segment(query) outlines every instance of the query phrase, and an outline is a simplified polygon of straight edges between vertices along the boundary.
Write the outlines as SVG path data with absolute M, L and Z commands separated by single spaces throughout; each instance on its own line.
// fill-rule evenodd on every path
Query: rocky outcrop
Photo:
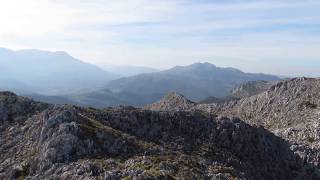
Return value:
M 182 95 L 175 92 L 170 92 L 172 93 L 167 94 L 164 98 L 157 102 L 153 104 L 148 105 L 144 107 L 145 109 L 157 111 L 159 110 L 164 111 L 186 111 L 194 108 L 196 104 Z
M 50 105 L 37 103 L 25 98 L 18 97 L 10 93 L 0 93 L 1 122 L 0 135 L 0 179 L 120 179 L 124 178 L 135 179 L 182 179 L 186 178 L 195 179 L 317 179 L 315 166 L 302 159 L 291 149 L 288 142 L 261 127 L 253 126 L 246 123 L 237 118 L 218 118 L 208 113 L 194 111 L 188 112 L 158 112 L 127 107 L 101 110 L 63 105 Z
M 290 148 L 305 161 L 319 168 L 320 156 L 320 141 L 319 137 L 320 108 L 320 79 L 310 78 L 292 78 L 294 79 L 284 80 L 273 85 L 267 90 L 259 94 L 252 96 L 243 98 L 229 102 L 216 104 L 196 104 L 187 111 L 202 111 L 222 117 L 237 117 L 243 120 L 250 125 L 262 126 L 279 137 L 280 137 L 286 140 L 290 143 Z M 165 110 L 160 107 L 155 107 L 154 110 Z
M 216 97 L 210 96 L 203 100 L 198 102 L 200 104 L 213 104 L 211 103 L 220 104 L 227 103 L 233 101 L 239 100 L 239 99 L 252 96 L 267 91 L 270 87 L 278 82 L 279 81 L 263 81 L 259 80 L 257 81 L 251 81 L 241 84 L 237 86 L 233 89 L 231 90 L 230 95 L 223 97 L 218 98 Z
M 260 94 L 229 103 L 221 105 L 217 108 L 213 104 L 211 112 L 220 114 L 226 116 L 236 116 L 246 120 L 251 124 L 258 124 L 271 129 L 276 129 L 295 126 L 301 123 L 306 123 L 318 118 L 320 101 L 320 80 L 311 78 L 296 78 L 288 80 L 282 81 L 274 85 L 268 90 Z M 210 108 L 210 105 L 206 106 Z
M 278 82 L 279 81 L 251 81 L 244 83 L 234 88 L 231 92 L 231 96 L 235 98 L 240 98 L 249 97 L 267 91 L 270 87 Z
M 206 105 L 198 106 L 198 109 L 200 109 L 223 116 L 230 117 L 238 117 L 245 120 L 249 124 L 261 125 L 268 129 L 277 135 L 289 141 L 292 145 L 292 149 L 295 149 L 297 154 L 298 154 L 305 160 L 311 162 L 319 167 L 320 158 L 320 141 L 319 137 L 320 107 L 320 79 L 310 78 L 295 78 L 288 80 L 282 81 L 274 85 L 268 90 L 260 94 L 222 105 Z

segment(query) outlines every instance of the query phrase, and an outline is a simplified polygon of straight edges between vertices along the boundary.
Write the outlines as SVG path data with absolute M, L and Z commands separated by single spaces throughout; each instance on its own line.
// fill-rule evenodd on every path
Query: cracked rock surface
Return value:
M 314 78 L 295 78 L 281 81 L 273 85 L 268 89 L 261 93 L 249 97 L 245 97 L 238 100 L 220 104 L 196 104 L 190 107 L 187 111 L 201 111 L 213 114 L 219 117 L 236 117 L 241 119 L 247 123 L 254 126 L 261 126 L 268 130 L 277 136 L 289 142 L 290 149 L 305 162 L 313 165 L 319 172 L 320 152 L 320 90 L 320 79 Z M 146 108 L 158 111 L 164 111 L 164 109 L 156 103 Z M 176 106 L 177 111 L 184 110 L 186 109 L 184 108 L 179 109 L 180 105 Z M 162 104 L 166 104 L 164 101 Z
M 272 133 L 261 126 L 251 125 L 238 118 L 219 118 L 210 113 L 199 111 L 163 111 L 159 112 L 132 108 L 111 108 L 102 110 L 65 105 L 53 105 L 38 103 L 26 98 L 20 97 L 8 92 L 0 92 L 0 179 L 269 179 L 315 179 L 319 178 L 317 166 L 309 161 L 302 158 L 304 145 L 299 143 L 294 147 L 285 139 Z M 293 134 L 288 131 L 288 136 Z

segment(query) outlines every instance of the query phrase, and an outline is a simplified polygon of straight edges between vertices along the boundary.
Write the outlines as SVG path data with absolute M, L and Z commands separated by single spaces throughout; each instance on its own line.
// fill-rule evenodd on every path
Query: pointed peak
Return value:
M 217 67 L 213 64 L 208 62 L 199 62 L 194 64 L 197 65 L 208 66 L 212 66 Z
M 194 63 L 186 66 L 176 66 L 171 69 L 201 69 L 205 68 L 210 69 L 208 68 L 212 69 L 217 68 L 217 66 L 208 62 L 196 62 L 198 63 Z
M 166 100 L 172 101 L 174 100 L 179 101 L 183 101 L 193 103 L 195 102 L 193 102 L 185 97 L 185 96 L 177 92 L 173 91 L 171 92 L 170 92 L 165 96 L 163 97 L 161 101 L 168 101 Z
M 207 67 L 212 68 L 216 68 L 216 65 L 212 64 L 208 62 L 199 62 L 189 65 L 191 67 L 200 68 L 203 67 L 201 68 Z
M 55 55 L 66 56 L 71 57 L 71 55 L 64 51 L 57 51 L 53 53 L 57 54 Z
M 147 109 L 157 111 L 182 111 L 189 110 L 195 107 L 196 103 L 195 103 L 188 99 L 184 96 L 183 95 L 176 92 L 170 92 L 159 101 L 153 104 L 146 106 L 145 109 Z
M 164 99 L 167 98 L 177 98 L 177 97 L 181 98 L 185 98 L 185 96 L 181 94 L 179 94 L 179 93 L 175 91 L 173 91 L 169 92 L 166 96 L 165 94 Z

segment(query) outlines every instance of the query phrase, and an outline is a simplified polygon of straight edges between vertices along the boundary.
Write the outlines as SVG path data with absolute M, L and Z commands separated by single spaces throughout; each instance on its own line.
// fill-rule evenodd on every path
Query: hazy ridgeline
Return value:
M 31 97 L 37 100 L 52 103 L 58 103 L 62 104 L 67 103 L 85 106 L 102 107 L 122 105 L 131 105 L 140 106 L 155 102 L 168 93 L 172 91 L 178 92 L 195 101 L 199 101 L 211 96 L 220 98 L 230 95 L 231 90 L 237 86 L 248 81 L 265 80 L 278 80 L 276 76 L 261 74 L 245 73 L 239 70 L 232 68 L 221 68 L 209 63 L 197 63 L 187 66 L 177 66 L 167 70 L 159 71 L 152 69 L 140 67 L 122 66 L 110 66 L 111 73 L 93 65 L 85 63 L 72 57 L 64 52 L 51 52 L 36 50 L 29 50 L 13 51 L 5 49 L 1 49 L 0 54 L 0 88 L 4 90 L 8 90 Z

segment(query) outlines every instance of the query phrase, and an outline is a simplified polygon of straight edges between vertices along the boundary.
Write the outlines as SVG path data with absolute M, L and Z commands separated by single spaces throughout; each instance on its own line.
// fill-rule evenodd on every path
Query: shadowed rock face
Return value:
M 277 135 L 287 140 L 292 144 L 291 148 L 305 160 L 314 164 L 319 167 L 320 148 L 319 144 L 320 120 L 320 90 L 320 80 L 313 78 L 296 78 L 280 82 L 274 85 L 267 91 L 258 95 L 246 98 L 227 104 L 216 106 L 212 108 L 208 105 L 207 107 L 201 106 L 213 113 L 229 117 L 239 117 L 248 123 L 251 124 L 261 125 L 273 132 Z
M 262 126 L 290 143 L 290 148 L 305 161 L 313 164 L 319 168 L 320 146 L 319 132 L 320 122 L 320 90 L 320 80 L 313 78 L 295 78 L 293 79 L 285 80 L 277 83 L 264 92 L 256 95 L 225 103 L 219 104 L 196 104 L 188 109 L 191 111 L 202 111 L 224 117 L 238 117 L 243 120 L 248 124 Z M 165 110 L 155 104 L 153 107 L 151 104 L 152 110 Z
M 289 143 L 260 127 L 248 125 L 239 119 L 217 118 L 207 113 L 195 112 L 156 112 L 131 108 L 121 108 L 100 110 L 80 108 L 73 106 L 56 106 L 37 103 L 10 93 L 0 93 L 0 118 L 1 122 L 0 135 L 0 178 L 21 178 L 42 179 L 47 178 L 58 179 L 93 179 L 97 178 L 114 179 L 128 178 L 147 179 L 167 179 L 187 177 L 193 179 L 289 179 L 309 179 L 316 178 L 314 166 L 302 161 L 290 148 Z

